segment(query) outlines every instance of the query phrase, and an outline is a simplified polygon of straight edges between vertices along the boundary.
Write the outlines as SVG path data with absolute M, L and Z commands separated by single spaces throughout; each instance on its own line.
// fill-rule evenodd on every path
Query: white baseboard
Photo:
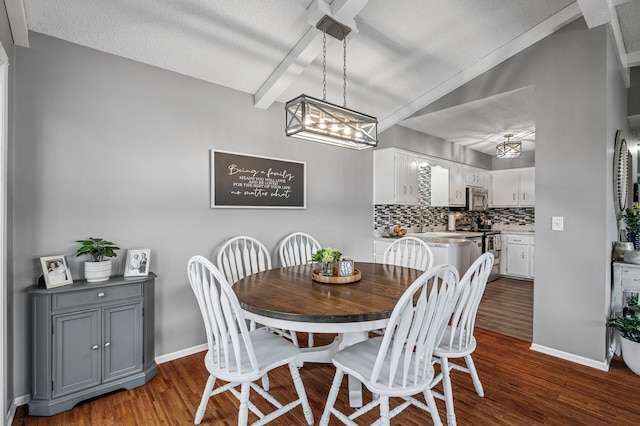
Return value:
M 207 343 L 199 345 L 171 353 L 162 355 L 155 358 L 156 363 L 161 364 L 167 362 L 200 352 L 205 351 L 208 349 Z
M 532 344 L 529 349 L 539 352 L 586 366 L 600 370 L 605 371 L 609 371 L 609 358 L 607 361 L 601 362 L 591 359 L 579 356 L 569 353 L 550 348 L 536 344 Z
M 12 400 L 9 409 L 6 416 L 4 425 L 12 425 L 15 415 L 17 407 L 15 403 L 15 400 Z

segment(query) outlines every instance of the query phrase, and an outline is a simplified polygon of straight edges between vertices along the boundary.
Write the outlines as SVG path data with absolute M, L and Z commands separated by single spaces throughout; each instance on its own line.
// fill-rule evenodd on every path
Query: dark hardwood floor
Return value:
M 531 342 L 533 341 L 533 282 L 529 281 L 506 278 L 502 278 L 488 283 L 476 316 L 476 326 L 504 334 Z
M 529 350 L 531 331 L 531 301 L 527 307 L 527 296 L 532 300 L 532 286 L 531 282 L 502 279 L 488 284 L 477 318 L 476 337 L 479 345 L 473 356 L 485 391 L 485 398 L 477 397 L 469 375 L 456 371 L 452 372 L 456 413 L 459 425 L 640 425 L 640 377 L 631 372 L 619 358 L 614 359 L 608 373 Z M 72 410 L 50 417 L 28 417 L 26 406 L 18 408 L 13 425 L 187 425 L 192 423 L 207 377 L 203 362 L 204 352 L 159 365 L 157 375 L 148 385 L 129 391 L 121 391 L 79 404 Z M 334 372 L 332 365 L 307 363 L 300 371 L 317 424 L 318 425 Z M 202 425 L 236 425 L 238 401 L 226 394 L 211 398 Z M 281 367 L 270 374 L 273 395 L 284 402 L 289 401 L 293 392 L 288 368 Z M 427 425 L 432 423 L 428 414 L 411 406 L 392 421 L 393 425 Z M 270 424 L 283 425 L 306 425 L 301 408 L 296 408 Z M 348 405 L 345 380 L 335 407 L 344 410 Z M 260 409 L 270 410 L 269 405 L 252 393 L 252 399 Z M 369 424 L 375 421 L 376 409 L 357 424 Z M 446 423 L 444 401 L 437 400 L 440 418 Z M 314 335 L 318 343 L 328 342 L 333 337 L 328 335 Z M 301 345 L 305 345 L 305 337 L 300 333 Z M 342 424 L 332 417 L 331 425 Z M 256 417 L 250 413 L 249 422 L 255 421 Z M 365 400 L 371 395 L 365 391 Z

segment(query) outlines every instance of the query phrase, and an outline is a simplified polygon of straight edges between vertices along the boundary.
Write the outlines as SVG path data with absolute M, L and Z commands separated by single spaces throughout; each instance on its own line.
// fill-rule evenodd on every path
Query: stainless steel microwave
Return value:
M 467 187 L 466 207 L 468 211 L 484 211 L 488 210 L 488 190 L 483 188 Z

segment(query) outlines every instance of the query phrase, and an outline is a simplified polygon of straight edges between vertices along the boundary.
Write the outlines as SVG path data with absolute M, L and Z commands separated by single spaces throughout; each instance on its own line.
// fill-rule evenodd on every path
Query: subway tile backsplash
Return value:
M 418 205 L 385 204 L 374 206 L 374 229 L 381 229 L 385 227 L 398 225 L 404 228 L 425 226 L 432 227 L 441 227 L 447 225 L 449 207 L 433 207 Z M 521 208 L 496 208 L 487 210 L 487 217 L 495 226 L 526 226 L 533 225 L 535 221 L 534 211 L 533 207 Z M 456 212 L 457 218 L 457 227 L 470 226 L 480 220 L 483 212 Z

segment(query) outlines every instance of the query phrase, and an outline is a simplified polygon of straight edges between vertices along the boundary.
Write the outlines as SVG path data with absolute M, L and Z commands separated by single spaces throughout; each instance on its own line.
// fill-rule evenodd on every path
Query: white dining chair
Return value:
M 494 261 L 494 255 L 488 252 L 481 255 L 470 267 L 460 281 L 456 303 L 450 322 L 440 343 L 434 350 L 434 360 L 440 363 L 440 372 L 434 379 L 432 387 L 442 380 L 444 395 L 433 393 L 436 397 L 445 401 L 448 425 L 456 425 L 450 371 L 454 369 L 470 374 L 476 391 L 481 398 L 485 395 L 471 355 L 476 350 L 476 340 L 473 335 L 477 311 L 487 283 Z M 449 361 L 458 358 L 464 358 L 466 366 L 459 365 Z
M 387 247 L 383 255 L 383 263 L 417 269 L 425 271 L 429 269 L 433 266 L 433 253 L 427 244 L 423 241 L 417 238 L 409 236 L 405 236 L 395 241 Z
M 399 299 L 392 313 L 383 336 L 375 337 L 353 345 L 336 353 L 333 358 L 336 371 L 320 423 L 321 426 L 327 426 L 332 413 L 345 424 L 356 425 L 354 419 L 380 405 L 380 420 L 376 424 L 389 425 L 390 419 L 412 404 L 429 412 L 435 425 L 442 425 L 430 386 L 434 376 L 434 368 L 431 362 L 433 349 L 438 345 L 453 309 L 459 276 L 456 269 L 449 265 L 440 265 L 430 269 L 417 278 Z M 350 375 L 361 381 L 376 397 L 372 401 L 348 415 L 337 410 L 334 406 L 345 373 Z M 406 400 L 390 411 L 389 405 L 389 397 L 400 397 Z M 423 392 L 426 405 L 412 396 Z
M 197 300 L 204 321 L 208 350 L 205 356 L 205 364 L 209 375 L 194 421 L 196 425 L 202 421 L 209 399 L 213 396 L 228 390 L 240 401 L 238 420 L 238 425 L 247 425 L 249 409 L 260 418 L 259 424 L 266 423 L 301 405 L 307 423 L 312 426 L 314 422 L 312 413 L 298 369 L 294 362 L 299 354 L 299 348 L 290 342 L 263 329 L 248 330 L 238 299 L 225 277 L 209 260 L 202 256 L 194 256 L 189 260 L 187 269 L 189 281 Z M 298 399 L 285 405 L 280 403 L 264 389 L 254 383 L 273 369 L 288 364 Z M 265 415 L 249 400 L 251 388 L 276 407 L 274 411 Z M 217 379 L 229 382 L 213 390 Z
M 273 268 L 269 251 L 264 244 L 254 238 L 246 236 L 238 236 L 225 241 L 218 250 L 217 257 L 217 266 L 223 272 L 229 283 L 233 284 L 246 276 Z
M 279 246 L 279 256 L 281 264 L 284 267 L 307 264 L 311 262 L 312 255 L 322 247 L 315 238 L 308 234 L 301 232 L 295 232 L 286 236 L 281 242 Z
M 280 244 L 278 249 L 281 266 L 286 267 L 306 264 L 311 262 L 312 255 L 322 247 L 315 238 L 308 234 L 301 232 L 294 232 L 285 237 Z M 314 342 L 313 333 L 308 333 L 308 347 L 314 347 Z

